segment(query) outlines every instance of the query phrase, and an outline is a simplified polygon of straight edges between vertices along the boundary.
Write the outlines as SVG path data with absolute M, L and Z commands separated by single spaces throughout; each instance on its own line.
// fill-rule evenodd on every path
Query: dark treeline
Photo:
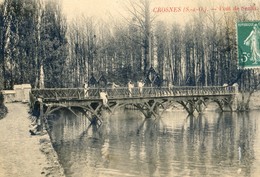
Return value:
M 35 87 L 39 87 L 40 72 L 41 64 L 45 71 L 45 84 L 49 87 L 63 87 L 63 76 L 66 71 L 66 60 L 68 56 L 68 43 L 66 37 L 67 29 L 66 22 L 63 15 L 61 13 L 60 5 L 54 1 L 49 1 L 45 3 L 45 1 L 25 0 L 5 0 L 1 7 L 1 12 L 0 16 L 1 24 L 0 52 L 1 62 L 1 78 L 4 89 L 11 89 L 14 84 L 30 83 Z
M 89 80 L 93 73 L 97 80 L 102 74 L 111 82 L 123 85 L 130 79 L 134 81 L 145 78 L 151 65 L 159 74 L 160 78 L 166 81 L 172 81 L 174 85 L 201 86 L 239 83 L 243 88 L 248 89 L 253 85 L 255 89 L 259 81 L 259 70 L 243 70 L 237 68 L 236 29 L 236 22 L 260 19 L 260 11 L 240 11 L 229 13 L 219 12 L 197 13 L 184 25 L 159 21 L 151 12 L 151 2 L 147 0 L 142 0 L 134 2 L 130 1 L 126 8 L 130 15 L 121 22 L 110 23 L 91 17 L 82 16 L 68 23 L 62 11 L 60 2 L 53 0 L 6 0 L 1 4 L 0 15 L 1 28 L 0 33 L 0 57 L 1 89 L 11 89 L 14 84 L 30 83 L 34 88 L 41 87 L 41 67 L 44 72 L 44 87 L 81 87 L 85 81 Z

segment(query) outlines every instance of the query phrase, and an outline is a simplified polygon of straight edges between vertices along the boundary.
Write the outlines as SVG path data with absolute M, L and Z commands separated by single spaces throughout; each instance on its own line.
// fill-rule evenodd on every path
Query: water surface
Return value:
M 76 116 L 66 111 L 61 111 L 58 116 L 50 117 L 51 125 L 51 135 L 54 147 L 57 152 L 67 177 L 98 176 L 111 176 L 115 177 L 130 176 L 170 176 L 183 177 L 206 176 L 210 177 L 215 176 L 227 177 L 232 176 L 260 176 L 260 148 L 259 127 L 260 123 L 259 116 L 259 111 L 251 112 L 247 114 L 206 112 L 202 115 L 192 116 L 187 116 L 187 112 L 177 111 L 166 111 L 161 119 L 144 119 L 138 111 L 128 110 L 121 110 L 110 116 L 105 116 L 104 121 L 101 127 L 89 126 L 89 121 L 81 115 Z

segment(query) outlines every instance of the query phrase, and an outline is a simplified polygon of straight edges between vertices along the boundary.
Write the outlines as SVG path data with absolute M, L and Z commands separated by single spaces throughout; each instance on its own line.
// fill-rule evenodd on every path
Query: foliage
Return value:
M 14 84 L 30 83 L 34 87 L 38 87 L 40 75 L 40 65 L 43 64 L 47 72 L 46 78 L 47 86 L 54 87 L 54 83 L 58 86 L 62 86 L 62 70 L 67 56 L 66 52 L 66 40 L 65 36 L 66 32 L 66 28 L 58 5 L 55 1 L 45 1 L 23 0 L 5 0 L 1 7 L 1 19 L 2 23 L 0 43 L 1 47 L 1 61 L 4 89 L 11 89 Z
M 151 66 L 158 72 L 160 78 L 171 82 L 175 85 L 186 85 L 199 86 L 231 84 L 238 82 L 242 89 L 247 90 L 259 80 L 259 70 L 246 71 L 237 69 L 236 42 L 236 32 L 235 25 L 236 21 L 254 20 L 260 17 L 257 13 L 219 13 L 218 17 L 214 12 L 206 14 L 198 13 L 183 27 L 176 23 L 170 25 L 153 18 L 149 12 L 150 3 L 146 0 L 135 2 L 130 1 L 127 10 L 129 15 L 124 22 L 108 23 L 93 17 L 81 16 L 68 24 L 61 10 L 61 5 L 55 1 L 13 0 L 5 0 L 1 6 L 0 15 L 1 28 L 0 33 L 0 63 L 1 81 L 5 89 L 10 89 L 14 84 L 29 83 L 34 87 L 39 87 L 40 78 L 40 69 L 42 64 L 44 71 L 44 81 L 46 87 L 81 87 L 93 74 L 97 80 L 103 73 L 109 82 L 114 82 L 125 86 L 128 80 L 136 81 L 140 79 L 145 79 L 148 71 Z

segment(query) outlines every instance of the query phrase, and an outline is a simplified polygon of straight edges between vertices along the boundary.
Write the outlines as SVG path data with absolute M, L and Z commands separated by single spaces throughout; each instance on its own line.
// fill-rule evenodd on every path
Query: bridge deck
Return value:
M 155 88 L 151 87 L 144 87 L 141 95 L 138 89 L 133 87 L 131 97 L 129 94 L 128 88 L 124 87 L 116 88 L 115 89 L 109 88 L 89 88 L 87 91 L 82 88 L 55 88 L 37 89 L 33 89 L 31 93 L 35 97 L 42 97 L 46 101 L 59 101 L 63 100 L 72 101 L 97 101 L 101 99 L 99 94 L 101 90 L 107 91 L 108 99 L 111 100 L 117 100 L 146 99 L 150 98 L 151 99 L 161 98 L 176 97 L 187 97 L 216 96 L 220 96 L 235 95 L 235 87 L 229 86 L 230 87 L 217 86 L 212 87 L 174 87 L 170 88 L 166 87 Z

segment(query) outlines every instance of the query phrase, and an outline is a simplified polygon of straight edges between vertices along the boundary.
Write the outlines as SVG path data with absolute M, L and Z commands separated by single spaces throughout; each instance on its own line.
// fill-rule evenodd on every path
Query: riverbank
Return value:
M 44 176 L 63 177 L 64 173 L 62 168 L 59 163 L 57 155 L 52 146 L 49 135 L 47 134 L 40 136 L 31 136 L 29 132 L 30 119 L 28 119 L 28 107 L 26 104 L 18 103 L 6 103 L 6 107 L 8 108 L 8 113 L 5 118 L 0 120 L 0 177 L 39 177 Z

